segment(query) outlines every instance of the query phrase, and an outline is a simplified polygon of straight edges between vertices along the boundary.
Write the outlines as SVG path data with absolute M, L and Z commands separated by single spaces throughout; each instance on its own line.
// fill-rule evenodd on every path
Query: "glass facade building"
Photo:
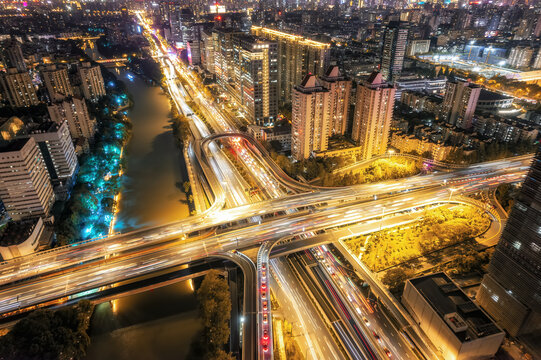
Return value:
M 514 336 L 531 333 L 541 328 L 541 147 L 535 156 L 530 170 L 512 210 L 507 223 L 491 260 L 488 273 L 484 278 L 476 300 L 510 335 Z

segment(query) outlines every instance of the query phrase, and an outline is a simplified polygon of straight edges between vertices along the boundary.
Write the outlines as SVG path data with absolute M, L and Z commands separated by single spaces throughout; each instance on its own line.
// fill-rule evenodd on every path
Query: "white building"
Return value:
M 66 199 L 70 188 L 72 187 L 76 172 L 78 168 L 78 163 L 77 158 L 67 122 L 65 121 L 61 123 L 47 122 L 42 124 L 38 127 L 30 131 L 29 134 L 21 137 L 32 137 L 36 141 L 44 159 L 57 199 Z
M 15 140 L 0 150 L 0 196 L 5 206 L 7 211 L 13 220 L 20 220 L 41 217 L 48 217 L 55 198 L 45 163 L 37 145 L 33 138 Z

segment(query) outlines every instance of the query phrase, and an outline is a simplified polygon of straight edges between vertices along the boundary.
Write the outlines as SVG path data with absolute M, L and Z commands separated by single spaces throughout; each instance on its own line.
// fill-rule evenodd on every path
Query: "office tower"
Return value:
M 362 159 L 369 159 L 374 156 L 384 154 L 387 150 L 390 127 L 392 117 L 395 98 L 395 90 L 394 86 L 384 81 L 382 74 L 378 72 L 373 72 L 366 80 L 361 82 L 357 87 L 357 96 L 352 131 L 352 139 L 360 145 Z
M 2 91 L 4 95 L 8 100 L 11 106 L 16 107 L 26 107 L 39 104 L 39 102 L 35 88 L 28 72 L 19 72 L 14 68 L 10 68 L 7 73 L 0 74 L 0 83 L 2 87 Z
M 518 46 L 512 48 L 509 55 L 507 60 L 507 64 L 511 67 L 517 68 L 528 68 L 531 62 L 534 55 L 534 49 L 530 47 Z
M 234 55 L 233 38 L 234 36 L 243 34 L 239 29 L 227 28 L 222 28 L 213 30 L 213 41 L 215 65 L 215 72 L 218 82 L 223 88 L 227 90 L 229 85 L 230 86 L 235 83 L 235 68 Z
M 320 84 L 315 75 L 307 74 L 301 84 L 293 88 L 292 99 L 292 125 L 291 146 L 292 156 L 297 160 L 305 159 L 311 156 L 313 152 L 324 151 L 328 148 L 328 136 L 330 123 L 329 114 L 329 92 Z
M 85 101 L 86 100 L 74 97 L 72 99 L 48 106 L 48 110 L 51 120 L 59 124 L 67 121 L 70 133 L 73 139 L 81 138 L 91 139 L 95 132 L 95 119 L 90 118 Z
M 19 72 L 25 72 L 27 69 L 24 57 L 20 46 L 17 42 L 13 41 L 13 42 L 4 48 L 2 56 L 3 56 L 3 63 L 7 69 L 11 68 L 15 68 Z
M 54 195 L 44 160 L 34 139 L 30 138 L 26 139 L 17 139 L 0 149 L 0 196 L 10 216 L 15 221 L 38 217 L 47 217 L 54 201 Z
M 29 134 L 21 136 L 23 138 L 33 138 L 40 150 L 48 171 L 53 187 L 69 185 L 72 181 L 78 166 L 77 158 L 68 126 L 67 121 L 61 123 L 51 122 L 46 122 L 41 124 L 36 128 L 32 129 Z
M 78 69 L 79 75 L 81 82 L 81 89 L 85 98 L 89 100 L 94 100 L 102 96 L 106 95 L 105 87 L 100 67 L 97 65 L 92 67 L 89 62 L 81 63 Z
M 478 99 L 481 92 L 481 87 L 477 85 L 461 81 L 455 81 L 453 82 L 447 82 L 446 87 L 444 100 L 442 106 L 442 118 L 448 123 L 466 129 L 470 128 L 472 125 L 472 120 L 477 104 Z
M 204 30 L 201 35 L 202 39 L 201 44 L 202 44 L 200 53 L 201 55 L 201 63 L 202 67 L 212 74 L 216 73 L 215 68 L 214 45 L 213 38 L 213 34 L 211 30 Z
M 43 72 L 42 70 L 43 81 L 49 94 L 51 101 L 54 102 L 62 101 L 66 97 L 73 96 L 73 90 L 69 81 L 68 73 L 66 68 L 57 68 L 55 64 L 47 67 Z
M 234 89 L 231 91 L 236 94 L 237 99 L 245 113 L 246 118 L 253 123 L 264 126 L 273 124 L 276 118 L 278 109 L 278 77 L 277 46 L 276 42 L 262 40 L 253 36 L 244 34 L 242 35 L 235 35 L 233 38 L 234 47 L 235 79 Z
M 344 135 L 347 129 L 349 103 L 351 88 L 351 81 L 340 73 L 338 66 L 330 66 L 324 75 L 319 78 L 321 85 L 329 90 L 329 117 L 330 121 L 329 132 L 329 136 L 337 134 Z
M 406 49 L 408 34 L 408 28 L 406 24 L 398 21 L 391 21 L 386 27 L 384 32 L 383 47 L 380 66 L 380 71 L 385 80 L 392 83 L 399 79 L 403 66 L 404 57 Z
M 539 149 L 533 160 L 532 166 L 513 207 L 489 265 L 488 271 L 483 280 L 477 296 L 477 301 L 495 320 L 502 327 L 512 336 L 532 333 L 541 329 L 541 235 L 541 149 Z
M 182 8 L 180 4 L 175 4 L 171 6 L 169 19 L 172 38 L 175 43 L 176 47 L 186 46 L 188 41 L 192 40 L 192 26 L 194 22 L 194 16 L 192 10 L 189 8 Z
M 330 59 L 330 44 L 313 41 L 300 36 L 290 34 L 271 29 L 256 26 L 252 26 L 251 30 L 253 34 L 266 39 L 278 42 L 278 87 L 280 103 L 289 103 L 291 100 L 291 95 L 293 87 L 300 83 L 309 72 L 318 76 L 322 76 L 329 65 Z

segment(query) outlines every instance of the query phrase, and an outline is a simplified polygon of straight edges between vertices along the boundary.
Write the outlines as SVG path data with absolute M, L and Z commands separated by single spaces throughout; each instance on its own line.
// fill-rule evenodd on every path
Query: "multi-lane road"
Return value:
M 248 143 L 232 140 L 231 142 L 244 166 L 253 169 L 251 173 L 261 187 L 266 188 L 266 193 L 254 199 L 246 195 L 247 181 L 239 176 L 234 166 L 215 142 L 203 140 L 211 134 L 201 118 L 191 112 L 184 99 L 187 95 L 177 81 L 175 59 L 161 56 L 162 67 L 171 70 L 166 77 L 169 89 L 176 104 L 183 113 L 191 116 L 198 131 L 197 140 L 206 144 L 194 149 L 194 157 L 200 166 L 212 194 L 207 195 L 214 202 L 206 211 L 190 218 L 170 224 L 141 229 L 133 232 L 85 242 L 0 263 L 0 313 L 4 314 L 87 291 L 97 291 L 100 287 L 206 257 L 234 250 L 252 247 L 263 243 L 315 231 L 349 225 L 430 204 L 453 201 L 453 194 L 473 192 L 489 185 L 521 181 L 529 167 L 532 157 L 526 156 L 475 165 L 455 172 L 424 175 L 401 180 L 324 190 L 298 184 L 277 169 L 262 149 L 247 138 Z M 263 307 L 268 295 L 266 288 L 270 283 L 266 274 L 269 265 L 267 252 L 257 266 L 257 281 L 260 297 L 258 312 L 259 324 L 265 324 L 265 315 L 271 315 Z M 222 115 L 211 116 L 212 104 L 192 90 L 192 96 L 197 98 L 215 128 L 219 130 L 233 131 Z M 259 327 L 260 340 L 272 332 L 271 324 Z M 283 189 L 291 189 L 308 192 L 285 196 Z M 374 231 L 379 223 L 373 222 Z

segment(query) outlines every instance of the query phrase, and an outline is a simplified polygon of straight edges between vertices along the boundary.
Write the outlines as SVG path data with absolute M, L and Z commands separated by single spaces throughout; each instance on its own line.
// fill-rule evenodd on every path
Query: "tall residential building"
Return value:
M 78 69 L 79 75 L 81 82 L 81 89 L 84 97 L 89 100 L 94 100 L 102 96 L 106 95 L 105 85 L 99 65 L 93 66 L 88 62 L 85 62 L 80 65 Z
M 322 76 L 329 65 L 330 59 L 330 44 L 310 40 L 300 36 L 290 34 L 267 28 L 252 26 L 251 30 L 254 35 L 278 42 L 278 86 L 279 96 L 281 103 L 289 103 L 291 100 L 292 89 L 304 79 L 305 75 L 310 73 L 315 75 Z
M 215 72 L 218 83 L 226 90 L 228 86 L 232 86 L 235 82 L 235 68 L 234 55 L 233 38 L 234 36 L 243 34 L 239 29 L 225 28 L 221 28 L 213 30 L 213 46 L 214 50 Z
M 47 107 L 51 120 L 59 124 L 60 124 L 67 120 L 70 134 L 73 139 L 82 138 L 90 139 L 94 136 L 96 124 L 94 119 L 91 118 L 88 112 L 86 104 L 84 99 L 74 97 L 68 100 Z
M 540 48 L 537 53 L 535 58 L 532 64 L 532 68 L 537 70 L 540 69 L 541 69 L 541 48 Z
M 512 48 L 509 55 L 507 60 L 507 64 L 511 67 L 517 68 L 528 68 L 531 62 L 534 55 L 535 50 L 530 47 L 518 46 Z
M 78 166 L 77 158 L 68 126 L 67 121 L 61 123 L 49 122 L 42 123 L 27 134 L 22 136 L 24 138 L 33 138 L 39 147 L 51 180 L 56 192 L 56 187 L 68 187 L 71 185 Z
M 301 84 L 293 88 L 292 101 L 292 124 L 291 147 L 292 156 L 297 160 L 307 159 L 314 152 L 327 150 L 328 144 L 328 136 L 330 123 L 329 114 L 329 91 L 320 84 L 315 75 L 307 74 Z
M 320 82 L 325 88 L 329 90 L 329 117 L 330 121 L 329 132 L 329 136 L 337 134 L 344 135 L 347 129 L 349 102 L 352 82 L 345 76 L 340 73 L 338 66 L 330 66 L 324 75 L 319 78 Z
M 13 41 L 12 43 L 4 48 L 2 52 L 3 61 L 5 68 L 16 68 L 18 72 L 26 72 L 27 68 L 23 54 L 20 46 L 17 42 Z
M 460 81 L 455 81 L 446 83 L 445 97 L 442 106 L 442 116 L 447 123 L 466 129 L 471 128 L 473 117 L 481 91 L 481 87 L 472 83 Z
M 362 159 L 369 159 L 374 156 L 384 154 L 387 150 L 391 119 L 392 121 L 393 110 L 395 98 L 395 90 L 394 86 L 384 81 L 382 74 L 378 72 L 373 72 L 367 79 L 359 84 L 357 88 L 357 96 L 352 131 L 352 139 L 360 145 Z
M 278 110 L 278 79 L 277 46 L 276 42 L 262 40 L 254 36 L 242 34 L 233 36 L 233 52 L 235 68 L 235 82 L 232 91 L 237 94 L 237 98 L 249 121 L 258 125 L 271 125 L 275 121 Z
M 381 56 L 380 71 L 384 78 L 388 82 L 393 83 L 399 79 L 403 66 L 404 57 L 406 49 L 408 34 L 408 27 L 405 23 L 397 21 L 391 21 L 386 27 L 384 33 L 382 54 Z
M 39 104 L 39 102 L 35 88 L 28 72 L 20 72 L 14 68 L 10 68 L 7 73 L 0 73 L 0 84 L 4 95 L 8 100 L 11 106 L 16 107 L 26 107 Z
M 68 73 L 66 68 L 57 68 L 56 65 L 49 65 L 46 69 L 42 71 L 43 81 L 49 94 L 50 98 L 52 102 L 56 102 L 64 100 L 65 97 L 74 96 L 73 90 L 69 81 Z
M 36 143 L 32 138 L 15 140 L 0 150 L 0 196 L 5 206 L 7 211 L 13 220 L 21 220 L 38 217 L 47 217 L 54 201 L 54 195 L 45 163 Z
M 489 265 L 488 271 L 483 280 L 477 296 L 477 301 L 492 317 L 501 326 L 512 336 L 532 333 L 541 329 L 541 194 L 541 147 L 535 156 L 529 173 L 516 200 Z

